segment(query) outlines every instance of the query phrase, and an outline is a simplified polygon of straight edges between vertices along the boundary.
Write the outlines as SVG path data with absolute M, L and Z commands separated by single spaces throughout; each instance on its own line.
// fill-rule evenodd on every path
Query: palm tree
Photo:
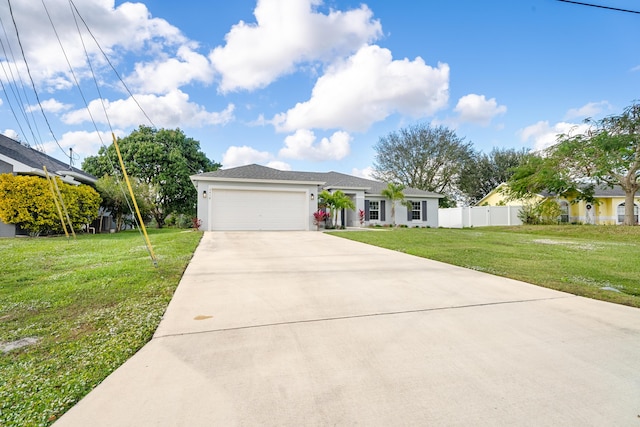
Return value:
M 383 196 L 391 201 L 391 217 L 393 226 L 396 226 L 395 219 L 395 207 L 396 201 L 409 207 L 411 202 L 405 202 L 405 197 L 403 191 L 405 187 L 403 184 L 388 183 L 387 188 L 383 189 L 381 193 Z
M 351 198 L 339 190 L 332 193 L 324 189 L 319 195 L 320 201 L 330 208 L 330 216 L 334 227 L 337 226 L 337 216 L 336 212 L 343 209 L 355 209 L 355 205 Z

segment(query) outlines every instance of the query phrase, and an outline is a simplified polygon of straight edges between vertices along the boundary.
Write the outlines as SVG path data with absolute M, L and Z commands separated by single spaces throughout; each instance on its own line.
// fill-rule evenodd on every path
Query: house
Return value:
M 391 224 L 391 201 L 384 198 L 380 193 L 388 186 L 381 182 L 352 176 L 336 172 L 307 172 L 283 171 L 253 164 L 245 166 L 202 173 L 190 177 L 198 192 L 197 214 L 202 223 L 201 229 L 210 231 L 215 230 L 315 230 L 313 214 L 318 210 L 318 194 L 324 190 L 333 191 L 340 190 L 353 200 L 356 209 L 338 213 L 339 224 L 349 227 L 361 227 L 359 213 L 364 212 L 363 225 Z M 412 202 L 412 210 L 396 201 L 395 223 L 410 226 L 438 226 L 438 201 L 442 196 L 436 193 L 407 188 L 404 190 L 405 200 Z
M 46 176 L 42 166 L 46 166 L 49 175 L 58 177 L 64 182 L 75 185 L 84 184 L 95 184 L 96 178 L 79 169 L 70 166 L 54 158 L 34 149 L 24 145 L 4 135 L 0 135 L 0 173 L 11 173 L 15 175 L 25 175 Z M 20 234 L 20 230 L 16 230 L 15 226 L 11 224 L 5 224 L 0 220 L 0 237 L 14 237 L 17 233 Z
M 595 203 L 591 203 L 570 198 L 557 197 L 552 194 L 545 192 L 534 195 L 530 201 L 540 201 L 547 198 L 552 198 L 556 199 L 562 211 L 560 222 L 569 223 L 581 222 L 579 223 L 608 225 L 623 224 L 625 212 L 625 191 L 619 186 L 610 187 L 606 186 L 596 186 L 594 194 Z M 498 186 L 477 203 L 477 206 L 521 205 L 527 201 L 524 200 L 512 200 L 508 201 L 502 191 L 506 186 L 505 182 Z M 638 215 L 640 203 L 640 194 L 635 199 L 634 207 L 635 223 L 638 223 Z

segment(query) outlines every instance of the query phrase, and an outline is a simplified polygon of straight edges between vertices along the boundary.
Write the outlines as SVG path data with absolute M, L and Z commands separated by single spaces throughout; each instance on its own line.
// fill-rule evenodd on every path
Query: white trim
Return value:
M 306 212 L 305 214 L 305 218 L 311 218 L 310 199 L 311 192 L 308 183 L 304 183 L 307 184 L 307 188 L 295 187 L 266 186 L 262 185 L 254 186 L 244 186 L 246 185 L 237 186 L 225 184 L 221 185 L 210 184 L 207 188 L 207 231 L 213 231 L 214 216 L 213 207 L 213 196 L 216 190 L 225 191 L 263 192 L 286 193 L 296 193 L 303 194 L 305 199 L 309 202 L 304 204 Z M 311 229 L 307 221 L 305 229 L 307 231 Z

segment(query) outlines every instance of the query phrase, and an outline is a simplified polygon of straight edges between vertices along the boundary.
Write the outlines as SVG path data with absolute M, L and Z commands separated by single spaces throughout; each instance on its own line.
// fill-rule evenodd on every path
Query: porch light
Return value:
M 312 201 L 315 200 L 315 196 L 314 193 L 311 193 L 310 197 Z
M 203 199 L 204 198 L 207 198 L 207 192 L 205 189 L 202 194 Z

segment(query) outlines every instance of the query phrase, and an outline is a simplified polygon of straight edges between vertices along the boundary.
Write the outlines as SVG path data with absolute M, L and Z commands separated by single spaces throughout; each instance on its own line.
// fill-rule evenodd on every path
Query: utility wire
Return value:
M 572 4 L 591 7 L 598 8 L 615 11 L 629 13 L 640 14 L 640 11 L 625 9 L 608 6 L 601 5 L 581 2 L 570 0 L 556 0 L 558 1 Z
M 136 98 L 124 81 L 113 64 L 100 45 L 84 19 L 78 10 L 73 0 L 68 0 L 76 12 L 78 16 L 93 39 L 102 54 L 113 71 L 120 81 L 127 92 L 142 112 L 153 128 L 157 128 L 154 123 L 141 106 Z
M 111 123 L 109 117 L 99 85 L 92 63 L 91 59 L 86 46 L 82 32 L 77 19 L 77 15 L 82 19 L 76 8 L 74 11 L 74 5 L 69 1 L 71 11 L 85 55 L 103 110 L 111 134 L 114 135 L 114 131 Z M 123 183 L 115 173 L 113 176 L 119 189 L 123 195 L 129 209 L 133 217 L 135 223 L 141 235 L 142 229 L 134 212 L 134 210 Z M 110 167 L 111 171 L 115 172 L 116 168 L 108 152 L 107 147 L 104 141 L 91 112 L 89 110 L 89 114 L 101 144 L 105 149 L 105 156 Z M 89 106 L 84 96 L 82 96 L 88 111 Z M 82 94 L 78 80 L 75 81 Z M 94 40 L 97 44 L 95 37 Z
M 64 154 L 66 157 L 67 155 L 66 150 L 61 146 L 54 133 L 52 129 L 48 119 L 46 115 L 36 88 L 34 80 L 31 73 L 30 68 L 28 64 L 23 46 L 21 40 L 11 4 L 11 0 L 8 0 L 10 14 L 15 27 L 17 39 L 31 84 L 39 107 L 42 114 L 49 130 L 56 144 Z
M 5 95 L 5 97 L 7 100 L 11 111 L 23 137 L 25 136 L 24 129 L 23 129 L 19 119 L 13 106 L 12 100 L 11 100 L 4 84 L 0 78 L 0 85 L 2 86 L 2 90 Z M 28 146 L 29 145 L 28 141 L 25 141 Z
M 15 55 L 11 46 L 5 25 L 0 16 L 0 26 L 2 26 L 3 31 L 7 44 L 6 48 L 0 37 L 0 46 L 6 59 L 6 69 L 3 61 L 2 68 L 5 76 L 14 98 L 19 105 L 28 105 L 28 98 L 24 83 L 20 74 L 16 68 L 17 79 L 13 72 L 12 63 L 17 69 L 17 63 Z M 33 121 L 33 128 L 27 114 L 26 108 L 21 107 L 16 108 L 21 112 L 26 124 L 30 131 L 35 145 L 40 151 L 44 151 L 42 140 L 33 112 L 31 114 Z M 3 89 L 6 95 L 13 113 L 16 118 L 18 125 L 23 133 L 23 137 L 26 137 L 26 133 L 24 132 L 11 103 L 11 97 L 9 97 L 3 84 Z M 22 89 L 25 99 L 22 99 L 20 88 Z M 20 83 L 18 86 L 18 79 Z M 34 126 L 36 130 L 34 133 Z M 37 132 L 38 137 L 35 136 Z
M 80 19 L 109 64 L 116 75 L 137 105 L 151 124 L 155 127 L 152 121 L 138 102 L 116 70 L 103 50 L 79 12 L 72 0 L 69 0 L 71 10 L 87 60 L 104 112 L 113 140 L 113 144 L 117 153 L 120 164 L 122 169 L 122 173 L 128 187 L 131 200 L 127 197 L 127 193 L 124 189 L 121 181 L 114 175 L 114 177 L 124 196 L 125 200 L 140 234 L 145 241 L 146 247 L 155 267 L 158 267 L 157 259 L 153 251 L 152 246 L 147 234 L 135 197 L 117 142 L 99 86 L 84 39 L 79 25 L 76 16 Z M 88 112 L 100 139 L 102 145 L 106 148 L 91 112 Z M 108 150 L 104 151 L 112 170 L 116 170 L 109 156 Z M 138 216 L 134 213 L 132 205 L 133 205 Z M 79 85 L 76 78 L 76 83 Z

